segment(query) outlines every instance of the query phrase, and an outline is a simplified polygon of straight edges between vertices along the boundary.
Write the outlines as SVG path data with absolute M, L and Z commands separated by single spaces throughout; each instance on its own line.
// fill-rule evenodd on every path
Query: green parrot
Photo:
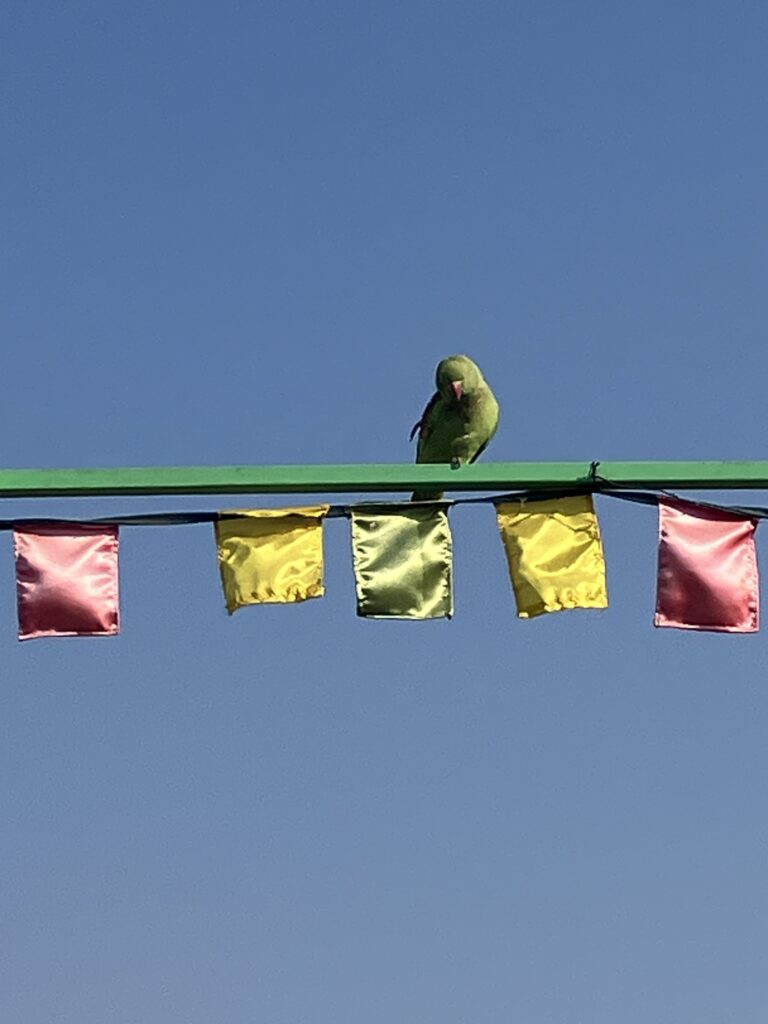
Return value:
M 476 363 L 466 355 L 454 355 L 442 360 L 436 370 L 436 393 L 432 396 L 419 421 L 411 430 L 410 440 L 418 433 L 416 463 L 449 463 L 455 467 L 475 461 L 485 449 L 497 430 L 499 419 L 499 404 Z M 442 496 L 441 492 L 414 492 L 412 500 L 439 500 Z

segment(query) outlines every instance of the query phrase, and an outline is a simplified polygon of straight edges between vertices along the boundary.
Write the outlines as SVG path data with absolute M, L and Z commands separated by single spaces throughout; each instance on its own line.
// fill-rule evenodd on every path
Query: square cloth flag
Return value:
M 656 612 L 654 622 L 656 626 L 712 631 L 739 632 L 755 632 L 759 625 L 759 586 L 755 544 L 756 520 L 680 500 L 659 499 L 659 540 Z
M 51 636 L 86 636 L 113 635 L 119 633 L 118 527 L 71 523 L 41 524 L 18 524 L 14 532 L 19 630 L 20 640 Z
M 357 597 L 357 614 L 363 617 L 415 619 L 450 618 L 453 612 L 452 575 L 452 539 L 447 514 L 444 510 L 406 504 L 354 508 L 351 512 L 353 556 Z
M 233 510 L 221 514 L 230 518 L 219 519 L 215 525 L 220 573 L 227 609 L 230 614 L 246 605 L 262 603 L 295 603 L 324 595 L 323 576 L 323 520 L 329 509 L 328 505 L 311 507 L 256 510 Z
M 579 608 L 606 608 L 608 603 L 604 558 L 598 522 L 591 494 L 541 501 L 517 501 L 497 504 L 496 511 L 520 618 L 530 618 L 549 612 Z

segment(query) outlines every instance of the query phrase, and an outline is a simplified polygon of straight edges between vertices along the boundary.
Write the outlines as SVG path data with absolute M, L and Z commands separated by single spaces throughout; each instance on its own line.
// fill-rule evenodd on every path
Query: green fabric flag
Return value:
M 357 612 L 362 617 L 417 619 L 451 617 L 453 613 L 452 570 L 452 540 L 447 514 L 444 510 L 403 503 L 359 507 L 351 511 L 353 557 L 356 580 Z

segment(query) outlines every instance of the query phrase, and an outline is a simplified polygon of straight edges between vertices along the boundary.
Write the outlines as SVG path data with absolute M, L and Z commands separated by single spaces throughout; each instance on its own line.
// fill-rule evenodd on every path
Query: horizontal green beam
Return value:
M 170 467 L 93 469 L 0 469 L 0 498 L 75 497 L 205 494 L 304 494 L 408 492 L 418 487 L 451 491 L 502 491 L 522 489 L 560 490 L 577 489 L 590 481 L 591 462 L 481 462 L 454 470 L 444 465 L 383 464 L 280 466 Z M 597 464 L 598 476 L 624 487 L 659 489 L 768 489 L 768 461 L 666 462 L 606 462 Z

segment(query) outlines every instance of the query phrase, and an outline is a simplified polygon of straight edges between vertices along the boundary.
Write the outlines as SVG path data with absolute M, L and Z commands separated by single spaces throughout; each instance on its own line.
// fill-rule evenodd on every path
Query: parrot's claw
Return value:
M 451 458 L 451 469 L 455 470 L 461 468 L 461 461 L 459 457 L 455 456 Z

